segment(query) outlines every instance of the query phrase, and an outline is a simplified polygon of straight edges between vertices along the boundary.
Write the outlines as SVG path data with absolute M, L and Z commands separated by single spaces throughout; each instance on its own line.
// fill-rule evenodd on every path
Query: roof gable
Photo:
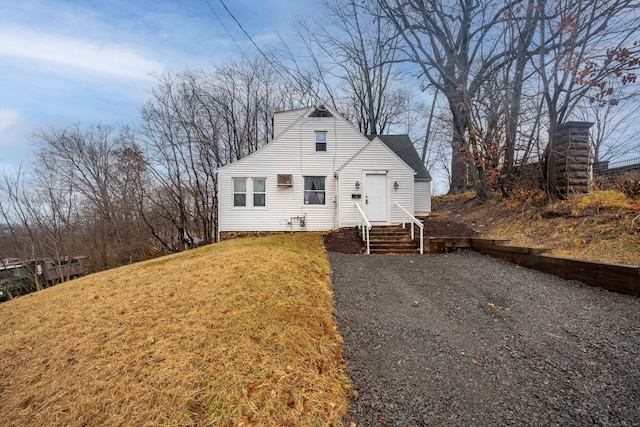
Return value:
M 371 142 L 338 112 L 333 108 L 324 104 L 318 104 L 314 106 L 284 111 L 276 111 L 274 115 L 279 115 L 287 118 L 284 127 L 276 134 L 272 140 L 247 156 L 229 163 L 219 168 L 220 171 L 228 169 L 253 158 L 271 147 L 275 145 L 279 145 L 282 141 L 287 139 L 287 135 L 294 129 L 296 140 L 300 140 L 298 126 L 316 126 L 312 123 L 325 123 L 320 125 L 321 127 L 330 126 L 334 131 L 336 127 L 335 123 L 327 125 L 327 123 L 336 122 L 341 122 L 354 134 L 349 136 L 350 139 L 357 142 L 356 149 L 360 149 L 361 145 L 364 146 Z M 341 139 L 345 136 L 341 134 Z
M 416 172 L 415 178 L 420 179 L 431 180 L 432 178 L 418 154 L 408 135 L 404 134 L 405 135 L 367 135 L 368 140 L 372 140 L 378 138 L 387 145 L 390 149 Z
M 378 138 L 370 139 L 367 144 L 359 150 L 350 158 L 336 170 L 338 173 L 347 168 L 351 163 L 362 155 L 366 151 L 371 147 L 378 144 L 385 150 L 390 154 L 388 155 L 394 157 L 398 160 L 409 170 L 413 170 L 413 168 L 409 165 L 392 150 Z
M 315 107 L 314 108 L 309 115 L 309 117 L 318 118 L 330 118 L 335 116 L 322 104 Z

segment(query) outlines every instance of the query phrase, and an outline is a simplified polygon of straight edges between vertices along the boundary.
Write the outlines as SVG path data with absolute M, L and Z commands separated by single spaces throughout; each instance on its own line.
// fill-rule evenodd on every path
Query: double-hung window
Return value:
M 322 131 L 316 131 L 315 134 L 316 148 L 316 152 L 326 152 L 327 150 L 327 132 Z
M 246 193 L 247 189 L 246 186 L 247 182 L 246 178 L 233 178 L 233 203 L 234 207 L 242 207 L 246 206 Z
M 315 205 L 325 205 L 325 176 L 304 176 L 304 204 Z
M 266 207 L 266 178 L 233 178 L 233 207 L 245 207 L 249 206 L 254 207 Z M 248 187 L 248 183 L 250 183 L 251 187 Z
M 266 206 L 266 187 L 264 178 L 253 178 L 253 207 L 262 207 Z

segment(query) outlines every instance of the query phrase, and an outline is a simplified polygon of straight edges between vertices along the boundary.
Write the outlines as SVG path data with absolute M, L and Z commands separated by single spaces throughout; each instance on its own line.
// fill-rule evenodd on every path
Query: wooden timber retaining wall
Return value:
M 615 292 L 640 297 L 640 266 L 632 266 L 619 264 L 603 263 L 556 257 L 542 254 L 547 250 L 503 245 L 505 241 L 488 239 L 470 238 L 439 238 L 435 239 L 427 239 L 426 249 L 433 249 L 432 253 L 441 252 L 452 249 L 469 247 L 475 251 L 519 265 L 554 275 L 569 280 L 576 280 L 591 286 L 600 287 Z M 434 245 L 431 244 L 431 240 L 435 240 Z

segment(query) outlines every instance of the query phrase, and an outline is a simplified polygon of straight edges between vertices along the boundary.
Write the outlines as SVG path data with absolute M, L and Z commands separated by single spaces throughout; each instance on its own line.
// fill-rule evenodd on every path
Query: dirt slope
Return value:
M 483 237 L 510 240 L 510 244 L 551 249 L 549 253 L 558 256 L 605 262 L 640 265 L 640 199 L 627 197 L 617 191 L 596 191 L 587 196 L 561 201 L 548 202 L 542 192 L 522 193 L 507 199 L 496 196 L 485 203 L 480 202 L 471 192 L 460 195 L 435 197 L 433 201 L 433 218 L 450 220 L 472 228 Z

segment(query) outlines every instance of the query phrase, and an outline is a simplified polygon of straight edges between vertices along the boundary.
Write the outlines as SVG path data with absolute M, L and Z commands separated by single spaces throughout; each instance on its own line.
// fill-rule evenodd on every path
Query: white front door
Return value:
M 374 222 L 388 222 L 387 212 L 388 214 L 387 203 L 387 178 L 386 174 L 367 174 L 365 180 L 366 184 L 365 193 L 366 213 L 369 221 Z

